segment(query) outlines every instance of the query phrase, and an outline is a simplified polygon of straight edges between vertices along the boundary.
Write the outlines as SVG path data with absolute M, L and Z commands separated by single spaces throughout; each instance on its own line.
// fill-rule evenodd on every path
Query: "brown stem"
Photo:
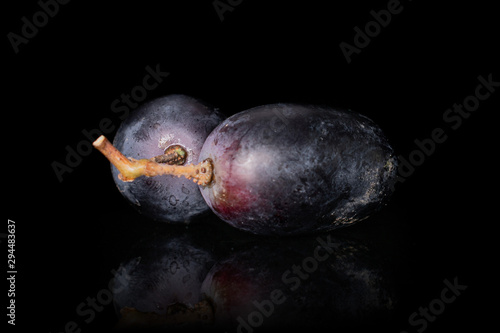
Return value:
M 106 137 L 101 136 L 93 142 L 93 146 L 101 152 L 120 172 L 119 178 L 123 181 L 128 182 L 132 181 L 136 178 L 142 176 L 152 177 L 160 175 L 184 176 L 189 179 L 202 186 L 206 186 L 212 181 L 213 175 L 213 167 L 210 159 L 205 160 L 196 165 L 177 165 L 161 164 L 149 159 L 142 159 L 138 160 L 131 158 L 127 158 L 119 151 L 118 151 Z

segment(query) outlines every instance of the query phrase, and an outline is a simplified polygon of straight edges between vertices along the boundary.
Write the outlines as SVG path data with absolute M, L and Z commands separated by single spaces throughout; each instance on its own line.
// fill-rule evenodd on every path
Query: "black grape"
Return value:
M 196 163 L 203 144 L 208 135 L 223 119 L 221 114 L 207 105 L 191 97 L 183 95 L 170 95 L 152 101 L 141 106 L 133 112 L 121 125 L 116 134 L 113 143 L 126 157 L 136 159 L 147 159 L 164 154 L 165 150 L 176 145 L 181 147 L 187 154 L 184 164 Z M 141 177 L 132 182 L 124 182 L 118 178 L 119 171 L 112 165 L 112 177 L 122 195 L 141 213 L 156 220 L 166 222 L 188 222 L 209 210 L 196 184 L 185 178 L 178 178 L 165 175 L 156 177 Z
M 199 185 L 203 196 L 210 207 L 220 218 L 235 227 L 258 234 L 286 235 L 330 230 L 349 225 L 366 218 L 382 206 L 392 192 L 391 188 L 396 175 L 397 163 L 393 150 L 379 127 L 367 117 L 354 112 L 321 107 L 290 104 L 274 104 L 257 107 L 234 115 L 225 120 L 208 136 L 200 154 L 199 161 L 210 160 L 213 166 L 213 180 L 207 185 Z

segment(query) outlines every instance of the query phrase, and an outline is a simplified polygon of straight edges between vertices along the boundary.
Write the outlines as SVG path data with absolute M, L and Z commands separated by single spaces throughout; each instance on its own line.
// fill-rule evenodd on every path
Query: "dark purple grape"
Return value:
M 201 288 L 202 292 L 210 301 L 214 309 L 214 324 L 222 330 L 241 332 L 262 331 L 273 331 L 285 328 L 304 329 L 337 327 L 341 325 L 353 326 L 362 323 L 367 326 L 377 323 L 385 323 L 393 312 L 398 298 L 397 291 L 390 285 L 394 278 L 391 270 L 385 268 L 382 258 L 379 254 L 380 248 L 368 247 L 363 243 L 340 237 L 333 237 L 329 235 L 317 237 L 323 242 L 318 242 L 315 236 L 297 237 L 276 241 L 265 241 L 258 242 L 219 261 L 209 271 Z
M 282 238 L 278 243 L 275 238 L 259 237 L 239 231 L 215 220 L 190 228 L 160 225 L 146 232 L 147 236 L 134 245 L 127 247 L 110 288 L 113 293 L 114 306 L 121 316 L 115 328 L 129 331 L 183 331 L 246 332 L 275 331 L 279 328 L 317 329 L 346 326 L 386 324 L 398 306 L 399 290 L 396 286 L 399 278 L 394 268 L 401 272 L 403 258 L 395 258 L 391 233 L 386 231 L 387 215 L 375 230 L 347 231 L 331 234 Z
M 136 110 L 122 123 L 115 136 L 113 143 L 126 157 L 137 159 L 147 159 L 164 154 L 165 150 L 175 145 L 181 146 L 187 154 L 185 164 L 192 164 L 197 162 L 201 148 L 207 136 L 224 119 L 218 112 L 194 98 L 182 95 L 172 95 L 159 98 L 143 105 Z M 124 182 L 118 178 L 119 171 L 112 165 L 112 172 L 113 178 L 119 190 L 126 199 L 141 213 L 156 220 L 168 222 L 188 222 L 197 216 L 207 211 L 208 207 L 201 195 L 197 185 L 184 177 L 180 178 L 165 175 L 156 177 L 140 177 L 132 182 Z
M 391 192 L 391 187 L 396 175 L 396 160 L 391 147 L 379 127 L 366 117 L 350 111 L 344 111 L 321 107 L 289 104 L 273 104 L 254 108 L 237 114 L 225 120 L 208 136 L 200 154 L 199 160 L 212 159 L 214 178 L 209 185 L 200 187 L 206 202 L 219 217 L 235 227 L 258 234 L 273 234 L 286 235 L 328 230 L 352 224 L 367 217 L 371 213 L 381 207 Z
M 200 290 L 202 282 L 211 266 L 215 263 L 214 255 L 202 246 L 198 245 L 187 232 L 182 235 L 162 235 L 135 249 L 137 256 L 121 264 L 117 271 L 113 284 L 115 307 L 119 310 L 125 307 L 131 307 L 141 312 L 154 313 L 165 315 L 168 308 L 178 303 L 190 308 L 203 299 Z

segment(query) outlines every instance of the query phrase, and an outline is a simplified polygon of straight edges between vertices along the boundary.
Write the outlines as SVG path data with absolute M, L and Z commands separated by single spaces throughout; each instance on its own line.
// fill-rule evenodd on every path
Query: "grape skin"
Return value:
M 166 148 L 172 145 L 181 145 L 187 152 L 186 164 L 196 163 L 203 144 L 207 136 L 224 119 L 221 114 L 209 106 L 191 97 L 183 95 L 170 95 L 149 102 L 141 106 L 130 115 L 120 126 L 112 144 L 127 157 L 137 159 L 148 159 L 163 153 Z M 140 177 L 132 182 L 124 182 L 118 179 L 118 170 L 112 165 L 112 176 L 120 192 L 141 214 L 162 222 L 187 223 L 209 210 L 196 184 L 183 177 L 179 178 L 166 175 L 155 177 Z
M 382 206 L 391 193 L 391 186 L 396 176 L 397 162 L 392 149 L 379 127 L 366 117 L 353 112 L 321 107 L 290 104 L 272 104 L 258 107 L 238 113 L 222 122 L 208 137 L 200 153 L 199 162 L 210 157 L 214 166 L 214 181 L 208 186 L 201 186 L 201 193 L 216 215 L 233 226 L 257 234 L 286 235 L 330 230 L 351 224 L 364 218 Z

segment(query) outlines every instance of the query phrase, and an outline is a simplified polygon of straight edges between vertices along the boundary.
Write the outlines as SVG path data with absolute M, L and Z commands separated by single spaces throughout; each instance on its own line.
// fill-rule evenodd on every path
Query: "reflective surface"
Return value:
M 288 328 L 369 327 L 390 325 L 399 304 L 400 294 L 398 289 L 400 274 L 404 270 L 401 251 L 393 251 L 395 245 L 389 227 L 398 227 L 396 216 L 392 222 L 382 216 L 368 224 L 327 233 L 285 238 L 258 237 L 236 230 L 216 220 L 203 222 L 188 228 L 156 225 L 150 235 L 138 240 L 122 258 L 113 281 L 114 305 L 117 313 L 115 328 L 119 330 L 211 330 L 247 332 Z

